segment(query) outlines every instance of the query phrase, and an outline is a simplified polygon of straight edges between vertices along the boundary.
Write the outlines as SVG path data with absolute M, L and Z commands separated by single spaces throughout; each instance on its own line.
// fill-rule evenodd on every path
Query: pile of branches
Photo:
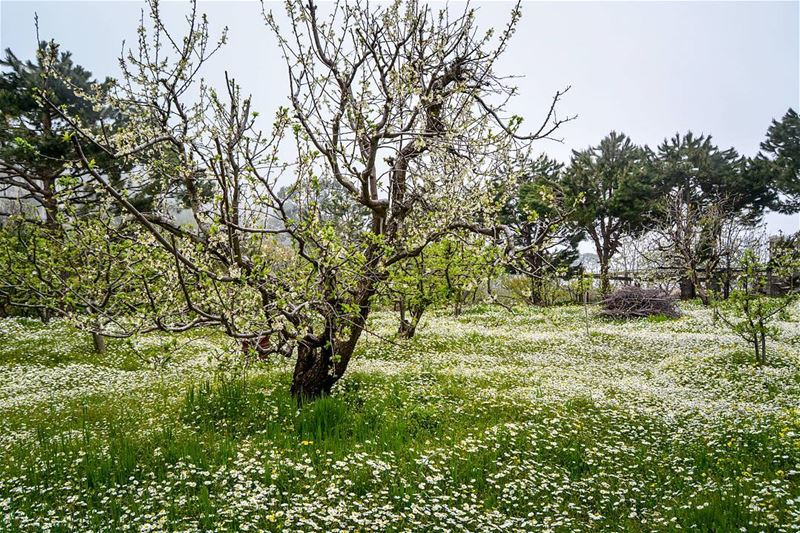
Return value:
M 622 319 L 661 315 L 672 318 L 680 317 L 680 312 L 672 296 L 659 289 L 645 289 L 638 287 L 623 287 L 614 292 L 601 301 L 602 309 L 601 314 L 608 317 Z

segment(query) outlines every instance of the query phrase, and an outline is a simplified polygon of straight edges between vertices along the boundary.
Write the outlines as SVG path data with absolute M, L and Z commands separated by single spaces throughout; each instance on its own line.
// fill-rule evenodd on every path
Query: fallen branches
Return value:
M 645 289 L 638 287 L 624 287 L 607 296 L 601 303 L 603 307 L 601 314 L 608 317 L 622 319 L 661 315 L 673 318 L 680 316 L 680 312 L 676 305 L 673 297 L 658 289 Z

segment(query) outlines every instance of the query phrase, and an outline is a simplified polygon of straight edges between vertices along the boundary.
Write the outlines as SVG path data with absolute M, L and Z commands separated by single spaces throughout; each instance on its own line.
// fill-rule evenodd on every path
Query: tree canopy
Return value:
M 772 186 L 774 195 L 771 208 L 786 213 L 800 212 L 800 117 L 797 112 L 790 108 L 780 120 L 773 120 L 767 131 L 766 138 L 761 144 L 761 150 L 758 155 L 751 163 L 749 175 L 750 179 L 762 183 L 766 182 Z

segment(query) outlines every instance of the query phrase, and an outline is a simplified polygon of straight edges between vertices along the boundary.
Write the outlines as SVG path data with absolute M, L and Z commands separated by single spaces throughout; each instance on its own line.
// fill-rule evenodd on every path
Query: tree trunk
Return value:
M 719 294 L 721 289 L 720 276 L 715 275 L 707 278 L 707 286 L 708 290 L 715 294 Z
M 304 401 L 312 401 L 330 393 L 333 387 L 343 375 L 346 370 L 357 343 L 366 326 L 367 319 L 371 309 L 371 298 L 376 294 L 375 283 L 389 276 L 385 271 L 374 276 L 365 276 L 360 284 L 355 302 L 360 310 L 356 313 L 342 316 L 334 312 L 324 316 L 326 325 L 322 337 L 309 333 L 296 344 L 296 360 L 290 391 L 300 407 Z M 373 272 L 372 268 L 378 263 L 371 246 L 366 252 L 368 272 Z M 373 216 L 373 230 L 382 228 L 383 221 L 380 217 Z M 335 301 L 329 301 L 330 309 L 337 309 Z
M 604 296 L 610 294 L 611 290 L 609 275 L 609 267 L 608 260 L 604 258 L 601 258 L 600 273 L 600 284 L 601 294 Z
M 527 262 L 530 266 L 530 303 L 537 306 L 543 304 L 544 300 L 544 279 L 543 281 L 544 267 L 542 255 L 534 253 L 527 260 Z
M 455 299 L 454 304 L 453 316 L 458 318 L 461 314 L 462 310 L 462 305 L 463 293 L 461 290 L 457 290 Z
M 542 301 L 542 289 L 540 280 L 533 276 L 530 279 L 530 303 L 535 306 L 541 305 Z
M 406 339 L 410 339 L 414 337 L 417 328 L 425 309 L 426 308 L 419 306 L 410 308 L 411 314 L 411 320 L 408 320 L 402 315 L 398 331 L 398 335 L 402 338 Z
M 696 291 L 694 283 L 688 277 L 684 277 L 679 282 L 682 300 L 690 300 L 696 297 Z
M 51 230 L 59 230 L 58 217 L 58 206 L 56 186 L 56 178 L 49 176 L 43 176 L 41 179 L 41 186 L 43 191 L 41 199 L 45 217 L 45 227 Z
M 693 271 L 691 276 L 691 280 L 694 287 L 703 304 L 707 306 L 710 302 L 710 298 L 708 293 L 708 289 L 704 287 L 701 281 L 697 272 Z M 706 278 L 708 281 L 708 274 Z
M 406 318 L 406 309 L 405 300 L 401 298 L 397 303 L 397 307 L 399 312 L 400 324 L 398 328 L 398 334 L 403 337 L 404 325 L 409 322 Z
M 297 356 L 290 392 L 300 406 L 304 401 L 312 401 L 329 394 L 346 370 L 359 338 L 364 329 L 369 311 L 368 301 L 374 290 L 367 288 L 360 313 L 346 318 L 338 317 L 328 317 L 329 323 L 321 337 L 309 334 L 297 344 Z
M 92 332 L 92 338 L 93 342 L 94 352 L 98 354 L 102 354 L 106 353 L 106 346 L 105 337 L 101 334 L 96 332 Z
M 698 290 L 699 295 L 700 299 L 703 304 L 703 305 L 708 306 L 710 303 L 710 298 L 706 290 L 701 288 L 702 289 Z
M 297 358 L 293 374 L 290 392 L 300 405 L 305 401 L 310 401 L 329 394 L 333 386 L 340 376 L 336 376 L 332 373 L 333 367 L 332 354 L 329 346 L 313 346 L 301 341 L 297 348 Z
M 414 337 L 417 325 L 407 320 L 403 320 L 400 324 L 398 331 L 398 335 L 402 338 L 406 339 L 410 339 Z

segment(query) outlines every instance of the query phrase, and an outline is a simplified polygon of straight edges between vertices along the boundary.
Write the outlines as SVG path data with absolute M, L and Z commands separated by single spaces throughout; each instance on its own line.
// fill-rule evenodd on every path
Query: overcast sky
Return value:
M 566 162 L 572 151 L 595 144 L 611 130 L 624 131 L 637 143 L 655 146 L 666 137 L 689 130 L 712 135 L 720 147 L 734 147 L 743 155 L 755 155 L 772 118 L 780 118 L 789 107 L 800 108 L 800 1 L 786 2 L 524 2 L 520 27 L 499 71 L 517 76 L 520 95 L 509 110 L 533 125 L 544 113 L 555 90 L 572 87 L 561 103 L 561 114 L 578 114 L 578 118 L 562 128 L 563 144 L 541 140 L 540 150 Z M 35 51 L 34 13 L 38 12 L 41 37 L 56 40 L 73 53 L 75 60 L 98 76 L 115 76 L 122 40 L 133 43 L 142 3 L 110 0 L 89 2 L 0 0 L 0 45 L 28 59 Z M 210 66 L 209 72 L 229 71 L 254 98 L 255 105 L 266 117 L 286 101 L 286 74 L 274 40 L 262 20 L 260 3 L 245 1 L 200 1 L 200 9 L 208 14 L 212 28 L 230 27 L 230 42 Z M 504 25 L 512 6 L 511 2 L 474 2 L 479 8 L 479 22 L 486 27 Z M 769 214 L 767 218 L 769 233 L 800 231 L 800 215 L 784 216 Z M 166 18 L 178 25 L 189 2 L 166 1 L 161 8 Z M 282 13 L 282 2 L 267 2 L 267 8 Z

